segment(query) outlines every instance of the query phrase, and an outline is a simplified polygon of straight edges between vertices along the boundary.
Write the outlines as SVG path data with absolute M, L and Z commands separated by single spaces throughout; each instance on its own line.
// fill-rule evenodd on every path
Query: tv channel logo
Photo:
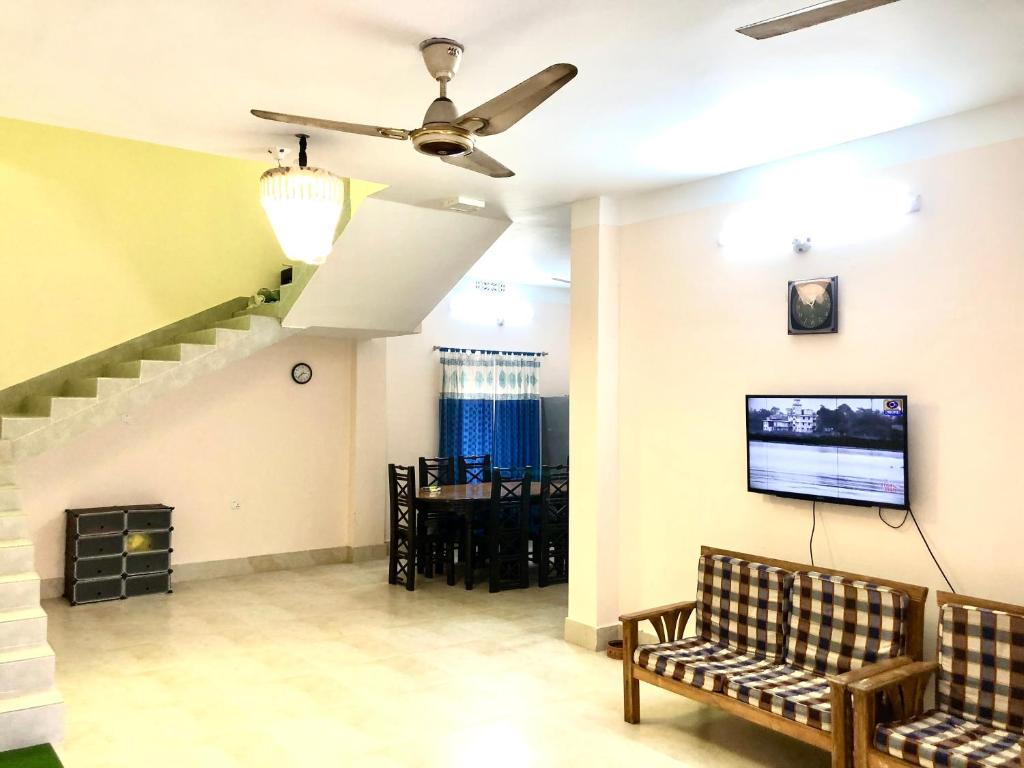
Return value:
M 884 399 L 883 406 L 883 413 L 888 416 L 902 416 L 904 412 L 904 405 L 902 399 L 894 398 Z

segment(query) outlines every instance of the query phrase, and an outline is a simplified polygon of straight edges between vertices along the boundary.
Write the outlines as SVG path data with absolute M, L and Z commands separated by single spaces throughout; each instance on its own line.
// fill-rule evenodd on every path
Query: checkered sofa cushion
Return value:
M 932 710 L 915 719 L 896 723 L 885 723 L 877 726 L 874 741 L 876 748 L 883 752 L 924 768 L 1019 768 L 1021 761 L 1020 735 L 992 728 L 937 710 Z
M 700 558 L 699 567 L 696 618 L 697 634 L 705 640 L 725 646 L 739 654 L 766 658 L 776 662 L 780 660 L 785 646 L 785 622 L 789 604 L 789 588 L 792 576 L 789 572 L 779 568 L 721 555 L 705 555 Z
M 785 658 L 786 665 L 823 674 L 841 673 L 881 660 L 901 655 L 905 645 L 905 623 L 909 606 L 909 598 L 905 593 L 865 582 L 813 572 L 799 572 L 794 575 Z
M 826 731 L 831 731 L 831 696 L 829 686 L 825 676 L 786 665 L 778 665 L 771 668 L 750 673 L 730 675 L 726 684 L 725 692 L 731 697 L 794 721 Z
M 1024 730 L 1024 617 L 1003 612 L 955 605 L 943 605 L 940 617 L 940 663 L 937 686 L 937 706 L 941 710 L 973 722 L 1012 732 L 1020 736 Z
M 742 654 L 722 645 L 705 640 L 699 637 L 693 637 L 674 642 L 654 645 L 640 645 L 634 653 L 634 664 L 662 676 L 671 678 L 711 692 L 723 692 L 727 675 L 751 672 L 769 667 L 771 663 L 764 659 Z

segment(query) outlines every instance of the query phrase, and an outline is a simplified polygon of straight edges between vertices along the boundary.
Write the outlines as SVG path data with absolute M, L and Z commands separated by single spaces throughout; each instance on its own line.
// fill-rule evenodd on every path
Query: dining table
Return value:
M 473 521 L 474 513 L 486 510 L 491 500 L 493 489 L 493 482 L 444 485 L 432 491 L 427 487 L 418 488 L 416 494 L 416 503 L 417 513 L 432 517 L 450 516 L 460 518 L 462 523 L 464 540 L 463 557 L 465 588 L 469 590 L 473 589 L 473 570 L 472 551 Z M 530 490 L 531 501 L 540 501 L 542 484 L 538 482 L 532 482 Z M 447 578 L 449 585 L 455 585 L 455 575 L 450 569 Z

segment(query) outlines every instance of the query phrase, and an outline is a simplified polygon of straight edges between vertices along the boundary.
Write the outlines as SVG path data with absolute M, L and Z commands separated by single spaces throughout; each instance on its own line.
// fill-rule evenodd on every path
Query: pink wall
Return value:
M 348 545 L 347 531 L 354 362 L 352 342 L 295 335 L 148 405 L 128 411 L 128 420 L 108 425 L 20 464 L 17 471 L 24 507 L 32 521 L 37 570 L 44 579 L 63 576 L 64 508 L 158 502 L 175 506 L 174 561 L 180 564 Z M 315 373 L 311 382 L 301 387 L 290 380 L 290 368 L 298 360 L 310 363 Z M 233 499 L 241 504 L 238 510 L 231 509 Z

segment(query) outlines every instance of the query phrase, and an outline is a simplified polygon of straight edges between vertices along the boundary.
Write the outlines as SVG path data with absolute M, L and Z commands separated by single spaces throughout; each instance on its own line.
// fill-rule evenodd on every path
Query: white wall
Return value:
M 525 324 L 515 325 L 508 321 L 500 328 L 496 323 L 476 324 L 456 317 L 452 312 L 452 301 L 471 286 L 471 281 L 463 281 L 423 320 L 421 333 L 387 339 L 387 411 L 388 461 L 405 464 L 415 462 L 419 456 L 435 456 L 438 448 L 438 400 L 440 389 L 440 364 L 434 346 L 472 347 L 492 349 L 549 352 L 541 364 L 541 396 L 567 395 L 569 391 L 569 293 L 567 289 L 526 286 L 511 286 L 533 307 L 533 318 Z
M 1024 138 L 1005 140 L 1007 132 L 1023 133 L 1020 122 L 997 133 L 998 142 L 977 144 L 977 113 L 939 121 L 942 133 L 960 140 L 923 156 L 912 138 L 939 131 L 926 125 L 870 140 L 886 163 L 865 165 L 871 174 L 899 182 L 922 195 L 922 211 L 902 218 L 895 229 L 844 245 L 816 246 L 806 255 L 794 254 L 787 242 L 771 241 L 743 253 L 717 245 L 723 222 L 736 211 L 751 178 L 767 178 L 784 163 L 736 178 L 625 201 L 618 207 L 618 384 L 619 578 L 612 601 L 621 612 L 691 598 L 699 546 L 707 544 L 807 562 L 811 504 L 746 492 L 744 393 L 905 393 L 909 396 L 911 501 L 917 517 L 958 591 L 1024 604 L 1017 553 L 1024 534 L 1018 482 L 1024 414 L 1019 402 L 1024 371 L 1024 318 L 1017 295 L 1024 276 Z M 945 589 L 911 522 L 898 532 L 885 527 L 872 509 L 820 504 L 815 553 L 818 564 Z M 792 337 L 785 330 L 787 280 L 836 274 L 840 277 L 840 334 Z M 597 574 L 574 570 L 570 583 L 570 612 L 574 593 L 585 594 L 602 581 Z M 573 330 L 573 344 L 592 345 L 597 322 Z M 575 245 L 594 238 L 594 226 L 574 232 L 574 277 L 577 271 Z M 847 157 L 863 157 L 864 145 L 855 142 Z M 597 617 L 598 625 L 614 622 L 614 610 Z M 574 521 L 597 513 L 574 507 Z M 894 164 L 902 145 L 912 160 Z M 934 608 L 930 609 L 928 633 L 933 636 Z
M 128 414 L 129 422 L 108 425 L 17 465 L 24 507 L 30 517 L 36 551 L 36 567 L 43 579 L 63 576 L 64 512 L 66 508 L 159 502 L 175 506 L 174 561 L 179 564 L 344 546 L 348 544 L 349 462 L 354 375 L 353 345 L 350 341 L 294 336 Z M 298 360 L 310 363 L 315 375 L 302 387 L 291 382 L 290 369 Z M 240 509 L 231 510 L 232 499 L 240 502 Z

